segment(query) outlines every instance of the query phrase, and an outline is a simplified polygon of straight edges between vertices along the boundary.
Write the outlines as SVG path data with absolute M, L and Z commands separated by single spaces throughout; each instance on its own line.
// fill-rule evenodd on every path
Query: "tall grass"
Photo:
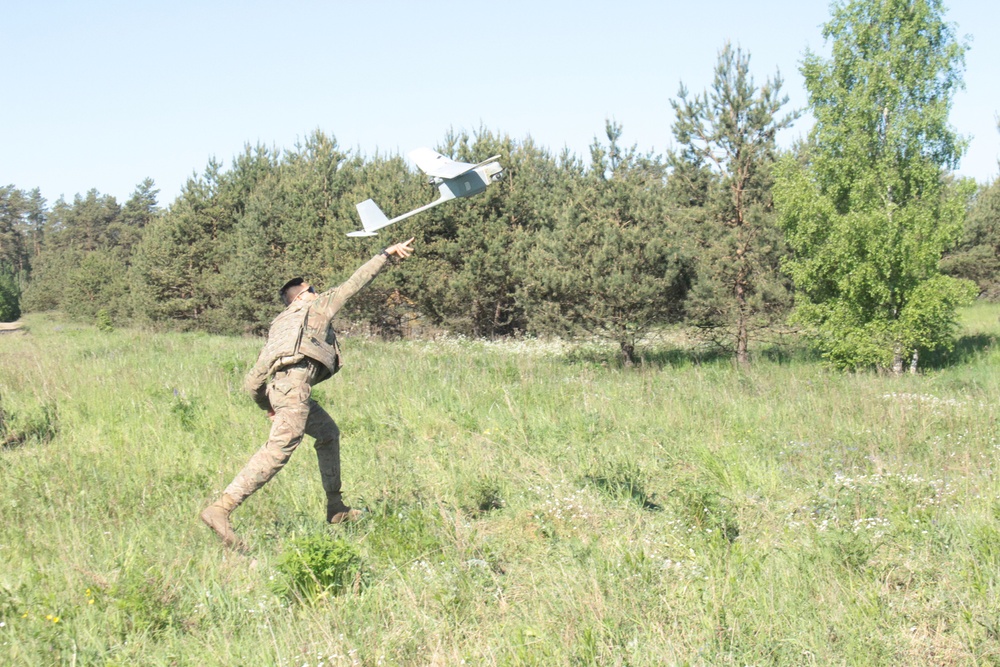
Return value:
M 0 664 L 25 665 L 681 665 L 984 665 L 1000 663 L 1000 448 L 994 411 L 1000 392 L 997 307 L 966 310 L 962 339 L 950 359 L 938 357 L 926 373 L 901 378 L 832 372 L 802 355 L 761 355 L 750 372 L 664 344 L 640 368 L 620 369 L 613 350 L 583 350 L 537 341 L 501 344 L 468 341 L 398 342 L 345 341 L 346 368 L 314 393 L 340 424 L 347 501 L 371 511 L 360 525 L 329 527 L 313 450 L 305 443 L 279 475 L 234 514 L 236 529 L 254 548 L 248 556 L 228 553 L 196 518 L 266 437 L 268 421 L 238 387 L 259 346 L 259 340 L 125 330 L 104 331 L 40 315 L 26 318 L 28 334 L 0 336 L 0 401 L 9 431 L 24 435 L 0 450 Z M 332 573 L 330 587 L 301 564 L 325 557 L 350 565 L 350 577 Z

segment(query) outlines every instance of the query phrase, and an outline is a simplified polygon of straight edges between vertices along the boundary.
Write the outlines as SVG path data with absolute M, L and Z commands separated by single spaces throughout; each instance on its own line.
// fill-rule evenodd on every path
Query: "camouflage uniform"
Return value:
M 387 255 L 380 253 L 363 265 L 343 284 L 319 295 L 312 301 L 295 300 L 272 322 L 267 341 L 254 366 L 245 378 L 244 387 L 262 409 L 275 411 L 268 441 L 251 458 L 225 490 L 228 513 L 265 484 L 285 465 L 306 434 L 314 437 L 323 487 L 327 497 L 328 521 L 338 508 L 346 509 L 341 499 L 339 431 L 335 421 L 311 397 L 311 387 L 335 374 L 341 368 L 341 356 L 331 321 L 347 300 L 374 279 L 387 262 Z

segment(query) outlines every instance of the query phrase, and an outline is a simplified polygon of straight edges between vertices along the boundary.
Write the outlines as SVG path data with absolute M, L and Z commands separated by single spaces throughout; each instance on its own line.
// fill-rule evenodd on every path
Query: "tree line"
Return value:
M 788 106 L 779 74 L 756 83 L 745 50 L 725 44 L 708 87 L 693 95 L 683 83 L 673 102 L 675 148 L 662 156 L 625 144 L 623 126 L 609 120 L 586 159 L 484 128 L 472 134 L 449 132 L 436 149 L 458 161 L 477 162 L 499 153 L 505 177 L 482 195 L 428 211 L 385 230 L 394 238 L 416 237 L 419 253 L 372 285 L 351 302 L 347 317 L 377 334 L 396 337 L 417 322 L 475 337 L 539 334 L 601 336 L 617 343 L 626 364 L 637 360 L 637 345 L 650 331 L 681 322 L 746 365 L 751 342 L 794 326 L 811 337 L 830 361 L 842 367 L 916 368 L 920 355 L 951 344 L 957 307 L 978 296 L 1000 297 L 1000 181 L 981 186 L 952 176 L 966 143 L 947 123 L 951 99 L 961 84 L 966 45 L 957 39 L 939 0 L 856 0 L 835 5 L 822 34 L 833 46 L 829 58 L 807 52 L 802 67 L 815 124 L 808 137 L 788 151 L 779 150 L 775 136 L 801 114 Z M 248 145 L 227 167 L 215 159 L 188 181 L 175 201 L 161 208 L 154 182 L 145 179 L 124 204 L 94 190 L 50 207 L 37 189 L 0 188 L 0 317 L 53 308 L 90 321 L 151 324 L 223 333 L 262 333 L 280 307 L 276 287 L 297 274 L 319 285 L 334 285 L 381 248 L 379 240 L 345 237 L 358 224 L 354 204 L 371 196 L 392 216 L 428 202 L 434 190 L 397 155 L 363 156 L 341 148 L 334 137 L 317 130 L 289 150 Z

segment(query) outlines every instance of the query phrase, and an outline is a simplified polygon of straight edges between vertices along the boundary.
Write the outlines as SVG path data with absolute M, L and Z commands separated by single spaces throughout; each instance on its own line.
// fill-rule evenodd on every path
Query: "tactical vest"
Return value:
M 313 331 L 307 325 L 307 318 L 309 311 L 309 302 L 295 302 L 276 317 L 272 323 L 268 333 L 267 341 L 258 359 L 258 365 L 267 368 L 270 375 L 283 368 L 300 362 L 305 356 L 321 364 L 320 375 L 315 382 L 325 380 L 340 370 L 341 366 L 340 350 L 332 327 L 329 321 L 322 323 L 326 331 Z

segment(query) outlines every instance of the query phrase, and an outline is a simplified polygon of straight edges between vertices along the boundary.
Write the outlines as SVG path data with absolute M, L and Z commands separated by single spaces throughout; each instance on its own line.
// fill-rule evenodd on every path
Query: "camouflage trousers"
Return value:
M 339 429 L 328 413 L 311 398 L 311 370 L 309 361 L 277 372 L 267 389 L 268 397 L 275 414 L 267 442 L 256 452 L 228 486 L 225 491 L 238 505 L 260 488 L 282 469 L 307 434 L 314 438 L 322 483 L 329 504 L 341 500 L 341 485 L 339 439 Z

